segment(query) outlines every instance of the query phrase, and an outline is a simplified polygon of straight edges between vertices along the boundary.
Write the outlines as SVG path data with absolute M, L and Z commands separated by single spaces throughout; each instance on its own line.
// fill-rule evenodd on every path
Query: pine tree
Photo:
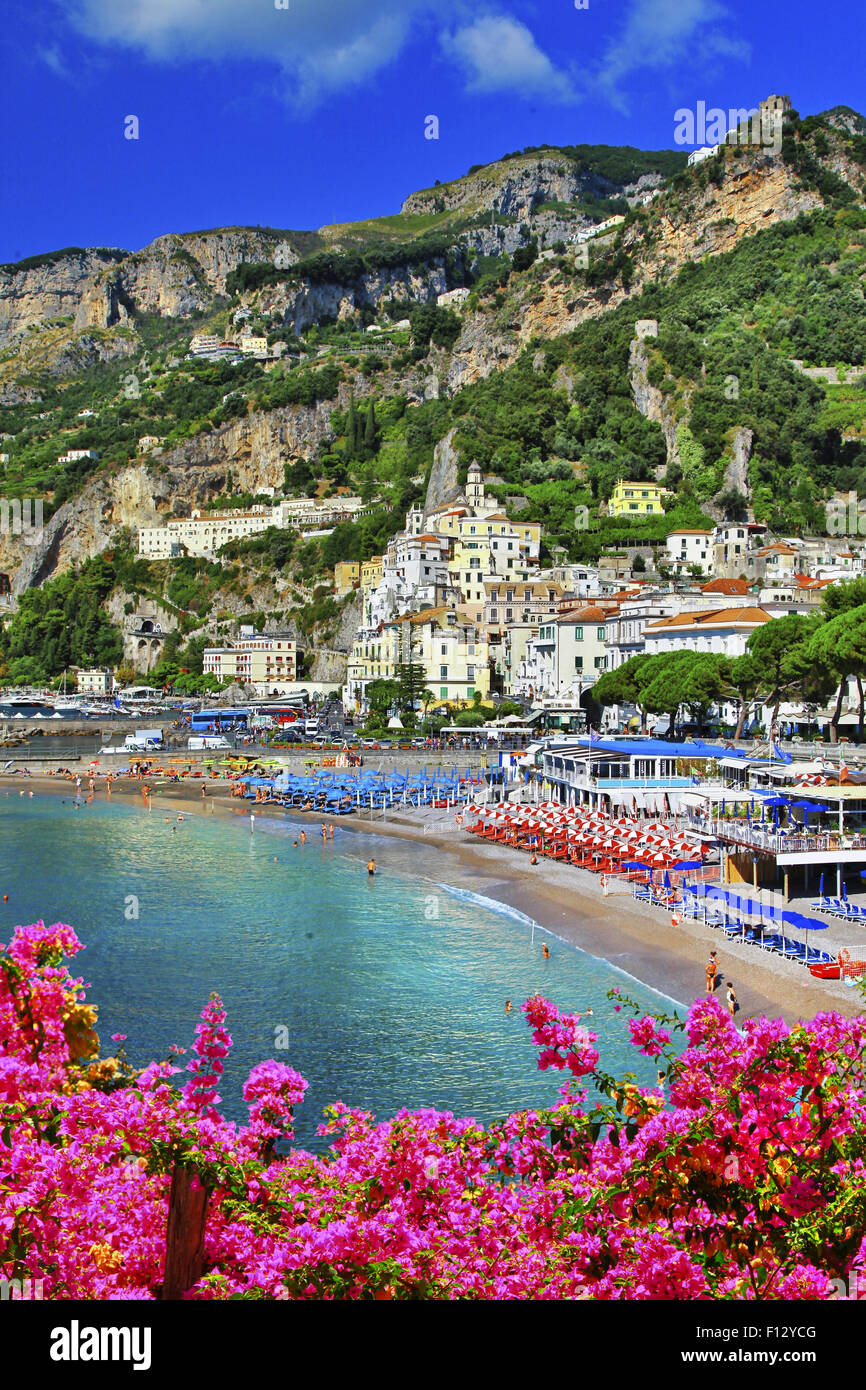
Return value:
M 357 457 L 360 441 L 359 421 L 353 395 L 350 395 L 346 433 L 347 441 L 348 458 L 353 459 Z

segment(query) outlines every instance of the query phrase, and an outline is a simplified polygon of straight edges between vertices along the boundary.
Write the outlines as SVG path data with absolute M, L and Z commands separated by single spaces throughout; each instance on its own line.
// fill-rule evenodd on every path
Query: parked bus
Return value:
M 227 709 L 203 709 L 192 713 L 190 717 L 190 730 L 194 733 L 212 733 L 217 734 L 230 730 L 247 729 L 250 711 L 246 709 Z
M 299 721 L 303 721 L 305 717 L 304 706 L 292 704 L 280 704 L 262 703 L 251 707 L 251 711 L 256 717 L 266 716 L 270 718 L 275 726 L 284 726 L 293 724 Z

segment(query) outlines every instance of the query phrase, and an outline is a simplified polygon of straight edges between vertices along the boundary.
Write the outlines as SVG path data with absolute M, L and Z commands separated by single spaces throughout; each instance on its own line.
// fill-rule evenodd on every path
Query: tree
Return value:
M 799 659 L 803 654 L 803 646 L 812 633 L 815 621 L 796 614 L 789 614 L 782 618 L 769 621 L 752 633 L 747 642 L 747 650 L 754 659 L 761 678 L 760 690 L 768 703 L 772 702 L 771 728 L 776 722 L 780 705 L 786 696 L 793 696 L 803 681 L 805 672 Z
M 739 703 L 738 718 L 734 739 L 739 740 L 742 736 L 743 728 L 747 719 L 749 706 L 756 697 L 762 685 L 762 675 L 760 666 L 753 656 L 748 652 L 730 663 L 729 682 L 732 689 L 736 694 Z
M 809 641 L 806 656 L 807 663 L 833 674 L 833 679 L 839 681 L 835 708 L 830 726 L 832 742 L 836 742 L 844 692 L 849 677 L 856 677 L 859 693 L 858 736 L 862 737 L 864 718 L 864 693 L 862 681 L 866 671 L 866 603 L 848 610 L 844 609 L 828 621 L 822 623 Z M 866 585 L 861 581 L 855 582 L 866 591 Z
M 512 257 L 512 267 L 514 271 L 521 272 L 529 268 L 537 258 L 538 254 L 538 242 L 532 239 L 529 243 L 516 249 Z

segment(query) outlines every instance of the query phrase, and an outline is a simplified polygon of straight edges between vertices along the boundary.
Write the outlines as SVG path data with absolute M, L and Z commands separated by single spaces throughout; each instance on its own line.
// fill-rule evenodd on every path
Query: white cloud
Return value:
M 558 69 L 538 46 L 533 35 L 525 25 L 506 15 L 486 15 L 450 34 L 444 32 L 440 41 L 446 55 L 456 60 L 467 75 L 467 90 L 478 94 L 507 93 L 527 97 L 544 98 L 553 102 L 569 102 L 577 98 L 570 78 Z
M 274 0 L 107 0 L 73 0 L 68 16 L 79 31 L 97 43 L 132 48 L 157 61 L 244 59 L 273 63 L 285 72 L 296 100 L 310 104 L 326 91 L 362 83 L 395 58 L 406 41 L 415 17 L 433 7 L 434 0 L 319 0 L 289 0 L 288 7 L 277 9 Z
M 614 105 L 622 108 L 624 104 L 620 91 L 621 82 L 638 68 L 670 68 L 677 64 L 687 64 L 689 73 L 696 72 L 710 59 L 721 56 L 748 59 L 751 47 L 733 33 L 734 20 L 727 9 L 717 0 L 632 0 L 623 29 L 604 54 L 595 82 Z
M 66 78 L 70 76 L 69 72 L 63 61 L 62 55 L 56 45 L 49 48 L 37 47 L 36 56 L 43 63 L 57 76 Z

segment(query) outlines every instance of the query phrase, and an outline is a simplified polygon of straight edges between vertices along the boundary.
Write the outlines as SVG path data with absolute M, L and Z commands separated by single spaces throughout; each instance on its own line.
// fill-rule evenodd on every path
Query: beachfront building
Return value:
M 285 633 L 259 634 L 248 628 L 242 628 L 238 638 L 224 647 L 206 648 L 203 655 L 203 673 L 213 675 L 220 681 L 232 680 L 244 684 L 261 686 L 269 693 L 280 693 L 279 684 L 290 684 L 296 680 L 297 656 L 295 640 Z
M 662 814 L 680 812 L 687 803 L 682 800 L 711 769 L 716 770 L 721 758 L 739 759 L 740 755 L 722 747 L 696 741 L 676 742 L 654 739 L 613 739 L 580 737 L 563 743 L 553 743 L 541 750 L 533 776 L 539 800 L 551 799 L 565 806 L 585 805 L 611 812 Z M 724 796 L 724 784 L 718 781 L 718 788 Z
M 107 695 L 112 692 L 114 685 L 114 677 L 112 671 L 106 668 L 86 670 L 77 670 L 77 689 L 79 694 L 98 695 Z
M 672 495 L 670 491 L 658 483 L 618 480 L 611 495 L 609 506 L 609 514 L 614 517 L 625 518 L 664 514 L 663 498 Z

